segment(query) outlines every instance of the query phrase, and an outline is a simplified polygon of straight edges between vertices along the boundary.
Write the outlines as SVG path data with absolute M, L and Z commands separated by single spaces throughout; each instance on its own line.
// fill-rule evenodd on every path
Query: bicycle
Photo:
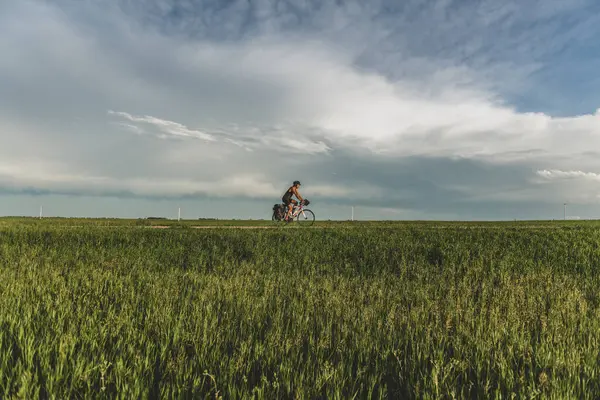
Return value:
M 292 213 L 289 219 L 286 220 L 285 218 L 287 214 L 287 206 L 284 204 L 274 204 L 273 209 L 272 221 L 275 223 L 291 223 L 294 219 L 300 224 L 309 226 L 313 224 L 315 220 L 315 214 L 310 210 L 304 207 L 310 204 L 310 201 L 307 199 L 303 199 L 303 201 L 298 204 L 293 206 Z

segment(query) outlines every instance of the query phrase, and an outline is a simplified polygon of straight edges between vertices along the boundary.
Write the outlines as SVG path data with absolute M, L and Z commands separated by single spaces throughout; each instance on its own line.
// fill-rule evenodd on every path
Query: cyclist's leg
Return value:
M 281 199 L 282 204 L 287 208 L 287 200 L 285 196 L 284 195 Z M 281 209 L 282 213 L 282 218 L 284 218 L 283 212 L 283 208 Z
M 292 216 L 293 208 L 297 203 L 297 201 L 293 199 L 290 199 L 289 202 L 290 204 L 288 206 L 288 213 L 287 217 L 290 218 Z
M 290 214 L 291 208 L 291 200 L 290 196 L 284 195 L 282 198 L 282 203 L 285 205 L 286 209 L 284 220 L 287 220 Z

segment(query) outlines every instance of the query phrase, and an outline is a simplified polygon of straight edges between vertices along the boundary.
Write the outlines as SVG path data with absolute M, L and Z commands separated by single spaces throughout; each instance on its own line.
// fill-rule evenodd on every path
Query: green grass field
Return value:
M 409 222 L 322 222 L 310 228 L 218 229 L 223 225 L 271 225 L 269 221 L 151 221 L 155 225 L 170 225 L 170 229 L 152 229 L 145 220 L 95 220 L 0 218 L 0 398 L 218 398 L 426 398 L 516 398 L 591 399 L 600 397 L 600 224 L 596 222 L 459 223 Z M 213 224 L 214 229 L 188 229 L 195 225 Z

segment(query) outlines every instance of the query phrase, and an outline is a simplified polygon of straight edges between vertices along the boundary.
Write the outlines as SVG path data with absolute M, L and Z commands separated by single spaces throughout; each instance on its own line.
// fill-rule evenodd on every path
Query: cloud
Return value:
M 589 1 L 533 3 L 481 1 L 477 5 L 447 1 L 405 2 L 402 6 L 385 2 L 304 3 L 281 1 L 244 2 L 140 1 L 118 2 L 38 2 L 25 0 L 0 4 L 0 47 L 6 49 L 0 61 L 0 139 L 7 144 L 0 149 L 0 184 L 15 189 L 29 187 L 58 192 L 103 195 L 126 193 L 142 196 L 209 196 L 278 199 L 291 181 L 301 178 L 308 194 L 323 201 L 451 214 L 473 212 L 473 203 L 494 214 L 499 202 L 538 202 L 560 195 L 561 183 L 553 180 L 558 171 L 595 170 L 598 157 L 588 150 L 600 147 L 600 111 L 591 98 L 576 115 L 556 116 L 534 104 L 516 104 L 515 98 L 549 88 L 536 81 L 570 43 L 583 46 L 592 43 L 598 25 Z M 580 22 L 574 26 L 559 23 L 567 19 Z
M 210 195 L 216 197 L 229 197 L 270 198 L 280 194 L 276 188 L 262 176 L 242 173 L 238 175 L 218 180 L 208 181 L 185 179 L 174 177 L 170 180 L 158 180 L 135 178 L 123 179 L 107 176 L 95 176 L 73 173 L 68 174 L 55 171 L 45 171 L 38 169 L 23 169 L 15 168 L 13 164 L 0 165 L 0 186 L 15 190 L 22 188 L 33 188 L 50 193 L 65 194 L 73 194 L 84 193 L 90 195 L 106 195 L 110 196 L 121 195 L 144 197 L 173 198 L 188 196 Z M 251 192 L 246 188 L 251 187 Z
M 600 180 L 600 174 L 592 172 L 574 171 L 548 170 L 541 170 L 537 171 L 538 175 L 548 180 L 558 180 L 563 179 L 567 180 L 572 179 L 579 179 L 590 180 L 595 181 Z
M 179 123 L 150 116 L 134 116 L 125 112 L 117 112 L 109 110 L 107 114 L 120 117 L 135 123 L 145 124 L 160 131 L 159 137 L 164 137 L 168 136 L 193 138 L 200 139 L 207 141 L 214 141 L 215 139 L 212 135 L 196 130 L 191 130 L 184 125 Z M 136 125 L 126 124 L 120 124 L 126 128 L 130 128 L 137 132 L 145 132 L 145 130 Z
M 537 171 L 537 177 L 534 181 L 539 189 L 538 192 L 544 192 L 556 199 L 572 203 L 586 205 L 597 205 L 600 198 L 600 174 L 593 172 L 588 172 L 575 170 L 543 169 Z
M 134 133 L 139 134 L 147 134 L 155 136 L 161 139 L 181 139 L 190 138 L 213 142 L 218 140 L 238 146 L 250 151 L 256 148 L 265 148 L 294 153 L 325 153 L 329 151 L 329 147 L 321 141 L 317 142 L 300 138 L 296 138 L 281 127 L 266 127 L 246 126 L 242 132 L 238 126 L 223 127 L 208 133 L 190 129 L 184 125 L 173 121 L 166 120 L 151 116 L 134 116 L 128 113 L 109 110 L 107 115 L 127 120 L 133 123 L 114 122 L 114 124 Z M 153 128 L 149 131 L 146 127 Z

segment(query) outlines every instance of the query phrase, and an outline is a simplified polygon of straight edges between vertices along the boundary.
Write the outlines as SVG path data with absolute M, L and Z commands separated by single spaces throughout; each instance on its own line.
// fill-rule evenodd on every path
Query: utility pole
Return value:
M 354 206 L 352 206 L 351 219 L 353 222 L 354 220 Z
M 564 208 L 564 220 L 568 219 L 566 218 L 567 216 L 567 204 L 569 204 L 565 202 L 564 204 L 563 202 Z
M 178 221 L 180 221 L 181 217 L 181 209 L 179 206 L 178 211 Z

